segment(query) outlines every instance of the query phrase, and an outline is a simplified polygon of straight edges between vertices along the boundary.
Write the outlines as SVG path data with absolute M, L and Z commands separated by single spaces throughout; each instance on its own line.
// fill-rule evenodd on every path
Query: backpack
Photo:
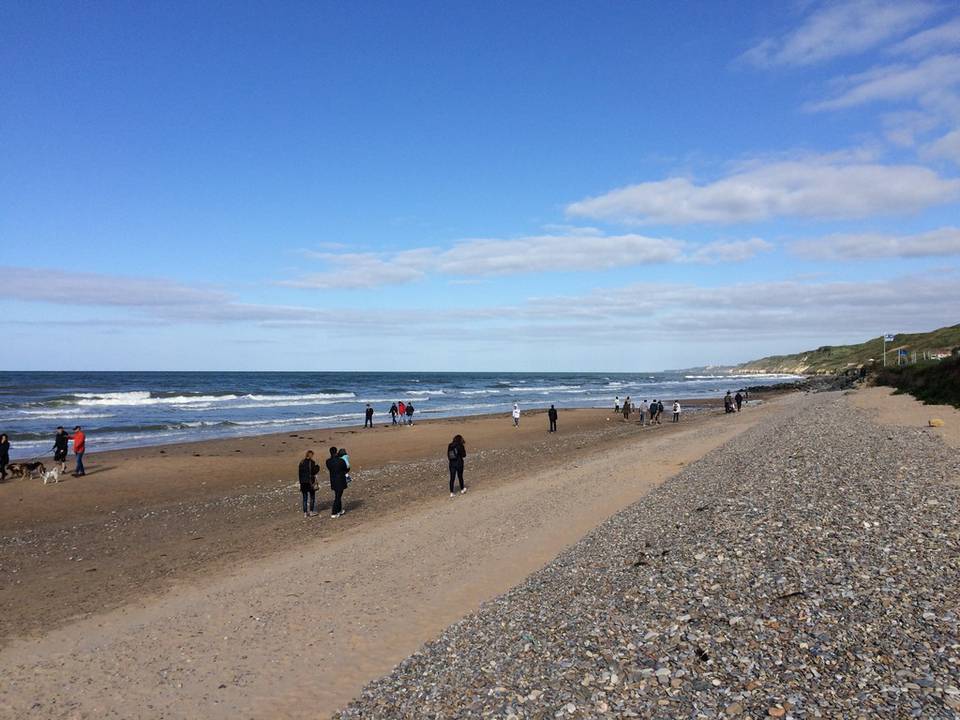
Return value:
M 448 461 L 456 461 L 460 459 L 459 448 L 455 445 L 449 445 L 448 448 Z

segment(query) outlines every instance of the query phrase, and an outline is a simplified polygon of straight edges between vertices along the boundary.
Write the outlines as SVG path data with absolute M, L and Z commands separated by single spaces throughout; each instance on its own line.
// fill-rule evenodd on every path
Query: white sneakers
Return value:
M 466 490 L 466 488 L 465 487 L 460 490 L 460 495 L 465 494 Z

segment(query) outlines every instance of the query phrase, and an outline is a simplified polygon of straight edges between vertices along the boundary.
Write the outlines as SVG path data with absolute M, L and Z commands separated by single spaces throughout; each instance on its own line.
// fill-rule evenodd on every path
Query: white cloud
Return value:
M 889 113 L 883 115 L 883 121 L 886 137 L 891 143 L 903 147 L 912 147 L 916 145 L 918 138 L 936 128 L 942 121 L 935 113 L 909 110 Z
M 856 218 L 879 214 L 893 214 L 911 212 L 933 205 L 949 202 L 960 196 L 960 180 L 943 178 L 927 168 L 913 165 L 837 164 L 808 160 L 777 162 L 748 169 L 711 183 L 698 185 L 686 178 L 672 178 L 629 186 L 571 204 L 566 209 L 568 215 L 628 223 L 731 223 L 756 221 L 783 216 L 815 218 Z
M 960 45 L 960 17 L 956 17 L 942 24 L 915 34 L 891 47 L 891 53 L 921 55 L 940 50 L 943 48 Z
M 960 280 L 953 272 L 938 276 L 901 276 L 873 282 L 814 282 L 784 281 L 736 284 L 705 288 L 691 285 L 643 284 L 616 289 L 602 289 L 583 296 L 539 298 L 520 310 L 520 316 L 528 319 L 527 329 L 532 335 L 560 341 L 587 340 L 610 342 L 627 337 L 655 337 L 660 341 L 701 343 L 705 341 L 767 338 L 778 341 L 799 336 L 821 339 L 841 333 L 859 337 L 890 328 L 907 329 L 930 328 L 956 323 L 956 308 L 960 306 Z M 523 330 L 511 334 L 512 341 L 525 335 Z
M 876 67 L 859 74 L 837 78 L 833 82 L 837 90 L 833 98 L 806 104 L 805 109 L 812 112 L 844 109 L 879 101 L 898 101 L 920 99 L 929 94 L 935 95 L 960 83 L 960 55 L 938 55 L 924 60 L 917 64 L 898 64 Z
M 875 0 L 850 0 L 825 4 L 809 15 L 799 27 L 779 38 L 767 38 L 743 54 L 742 59 L 760 67 L 809 65 L 837 57 L 860 53 L 911 30 L 936 11 L 936 5 L 926 2 L 911 2 Z
M 960 165 L 960 128 L 950 132 L 923 148 L 922 154 L 926 157 L 933 158 L 946 158 Z
M 693 262 L 713 263 L 724 262 L 743 262 L 763 252 L 767 252 L 773 249 L 773 244 L 759 238 L 754 238 L 746 240 L 709 243 L 698 248 L 690 254 L 689 259 Z
M 285 281 L 281 284 L 293 287 L 360 288 L 401 284 L 405 284 L 423 279 L 433 263 L 434 251 L 428 248 L 424 248 L 389 254 L 367 252 L 363 253 L 307 253 L 308 257 L 319 260 L 332 268 L 326 272 L 308 274 L 295 280 Z
M 874 233 L 854 234 L 837 234 L 811 240 L 799 241 L 791 245 L 791 250 L 796 254 L 810 258 L 832 260 L 848 260 L 874 258 L 909 258 L 960 255 L 960 229 L 953 227 L 946 227 L 924 233 L 909 235 L 891 235 Z
M 227 293 L 207 288 L 198 288 L 167 280 L 96 273 L 70 272 L 45 268 L 0 266 L 0 275 L 5 279 L 0 285 L 0 298 L 29 303 L 45 303 L 70 308 L 80 307 L 132 312 L 135 318 L 121 317 L 112 312 L 105 317 L 98 317 L 98 313 L 84 311 L 85 323 L 116 327 L 136 326 L 147 329 L 158 322 L 166 323 L 217 324 L 227 323 L 258 324 L 264 326 L 295 326 L 306 324 L 313 326 L 349 327 L 378 320 L 365 314 L 338 309 L 243 303 Z M 390 322 L 409 321 L 412 317 L 395 314 Z M 50 321 L 62 323 L 62 317 Z M 142 318 L 150 318 L 149 325 Z
M 785 281 L 729 284 L 707 287 L 676 283 L 644 283 L 623 287 L 605 287 L 586 294 L 533 298 L 513 304 L 451 310 L 439 306 L 405 310 L 324 308 L 247 304 L 202 291 L 194 297 L 184 285 L 167 297 L 170 304 L 143 303 L 143 287 L 155 287 L 155 280 L 88 274 L 74 289 L 77 295 L 35 294 L 21 300 L 98 305 L 105 300 L 116 308 L 127 306 L 131 315 L 114 320 L 92 316 L 100 328 L 117 330 L 117 343 L 126 342 L 127 331 L 148 331 L 160 322 L 174 325 L 197 324 L 214 327 L 233 325 L 261 328 L 261 334 L 251 339 L 276 337 L 265 332 L 312 331 L 304 336 L 317 340 L 317 332 L 335 332 L 341 343 L 376 341 L 399 336 L 416 337 L 420 342 L 445 344 L 454 337 L 462 352 L 502 347 L 505 341 L 514 349 L 528 343 L 555 342 L 560 347 L 623 347 L 625 341 L 641 345 L 646 338 L 698 346 L 701 357 L 714 342 L 748 340 L 781 343 L 792 338 L 809 338 L 818 344 L 835 335 L 858 338 L 873 331 L 925 329 L 956 322 L 956 310 L 960 305 L 960 280 L 954 270 L 868 282 Z M 112 284 L 119 290 L 105 299 L 82 284 Z M 22 326 L 23 318 L 0 318 L 0 325 Z M 32 269 L 41 276 L 54 277 L 52 270 Z M 6 268 L 23 275 L 31 268 Z M 40 332 L 46 321 L 30 323 Z
M 368 288 L 419 281 L 431 276 L 446 277 L 459 284 L 467 279 L 528 273 L 600 270 L 651 264 L 681 262 L 711 263 L 744 261 L 771 249 L 770 243 L 758 238 L 741 241 L 723 241 L 701 244 L 634 234 L 605 235 L 595 228 L 564 227 L 565 234 L 538 235 L 512 239 L 480 238 L 460 241 L 448 249 L 421 248 L 393 253 L 310 253 L 309 257 L 322 261 L 326 267 L 324 271 L 281 282 L 285 286 L 327 289 L 344 288 Z
M 35 268 L 0 266 L 0 297 L 14 300 L 59 303 L 67 305 L 85 305 L 139 307 L 179 307 L 201 304 L 226 302 L 228 295 L 218 290 L 195 288 L 164 279 L 133 278 L 100 274 Z
M 632 234 L 605 236 L 590 233 L 534 236 L 517 239 L 473 239 L 459 243 L 439 255 L 438 272 L 462 275 L 497 275 L 530 272 L 591 270 L 675 261 L 680 257 L 683 245 L 679 241 Z

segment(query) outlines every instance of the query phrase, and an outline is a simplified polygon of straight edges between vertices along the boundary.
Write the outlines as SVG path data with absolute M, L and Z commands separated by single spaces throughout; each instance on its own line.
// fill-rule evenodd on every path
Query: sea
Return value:
M 794 375 L 769 374 L 744 376 L 690 372 L 620 373 L 262 372 L 0 372 L 0 431 L 10 435 L 12 459 L 48 455 L 56 426 L 84 426 L 88 452 L 305 429 L 362 424 L 366 403 L 373 405 L 377 424 L 388 422 L 391 402 L 414 403 L 415 420 L 505 412 L 516 402 L 522 409 L 604 407 L 612 408 L 616 397 L 643 401 L 718 397 L 747 385 L 765 385 L 800 379 Z

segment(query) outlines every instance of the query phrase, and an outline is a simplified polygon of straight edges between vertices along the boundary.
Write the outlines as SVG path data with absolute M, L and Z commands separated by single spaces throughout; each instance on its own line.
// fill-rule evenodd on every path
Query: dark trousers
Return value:
M 550 432 L 555 432 L 557 429 L 557 420 L 555 419 L 550 419 L 549 424 L 550 422 Z
M 335 497 L 331 512 L 332 515 L 336 515 L 342 513 L 342 497 L 344 490 L 342 489 L 334 490 L 335 494 Z
M 450 481 L 449 485 L 451 494 L 454 492 L 454 487 L 455 479 L 459 477 L 459 486 L 461 490 L 464 488 L 464 481 L 463 476 L 464 464 L 462 461 L 455 463 L 449 463 Z
M 5 459 L 0 460 L 0 480 L 6 480 L 6 467 L 8 463 L 8 459 L 4 458 Z
M 368 417 L 366 418 L 365 419 L 365 423 L 364 428 L 368 427 L 373 428 L 373 422 L 372 418 Z
M 314 512 L 316 508 L 316 491 L 311 488 L 305 488 L 301 487 L 303 513 Z
M 80 476 L 85 475 L 85 471 L 83 463 L 83 457 L 84 453 L 76 453 L 76 468 L 75 473 Z
M 673 422 L 675 423 L 679 422 L 680 417 L 680 413 L 673 413 Z
M 396 414 L 391 414 L 392 420 L 392 424 L 396 425 L 397 423 L 397 418 Z

